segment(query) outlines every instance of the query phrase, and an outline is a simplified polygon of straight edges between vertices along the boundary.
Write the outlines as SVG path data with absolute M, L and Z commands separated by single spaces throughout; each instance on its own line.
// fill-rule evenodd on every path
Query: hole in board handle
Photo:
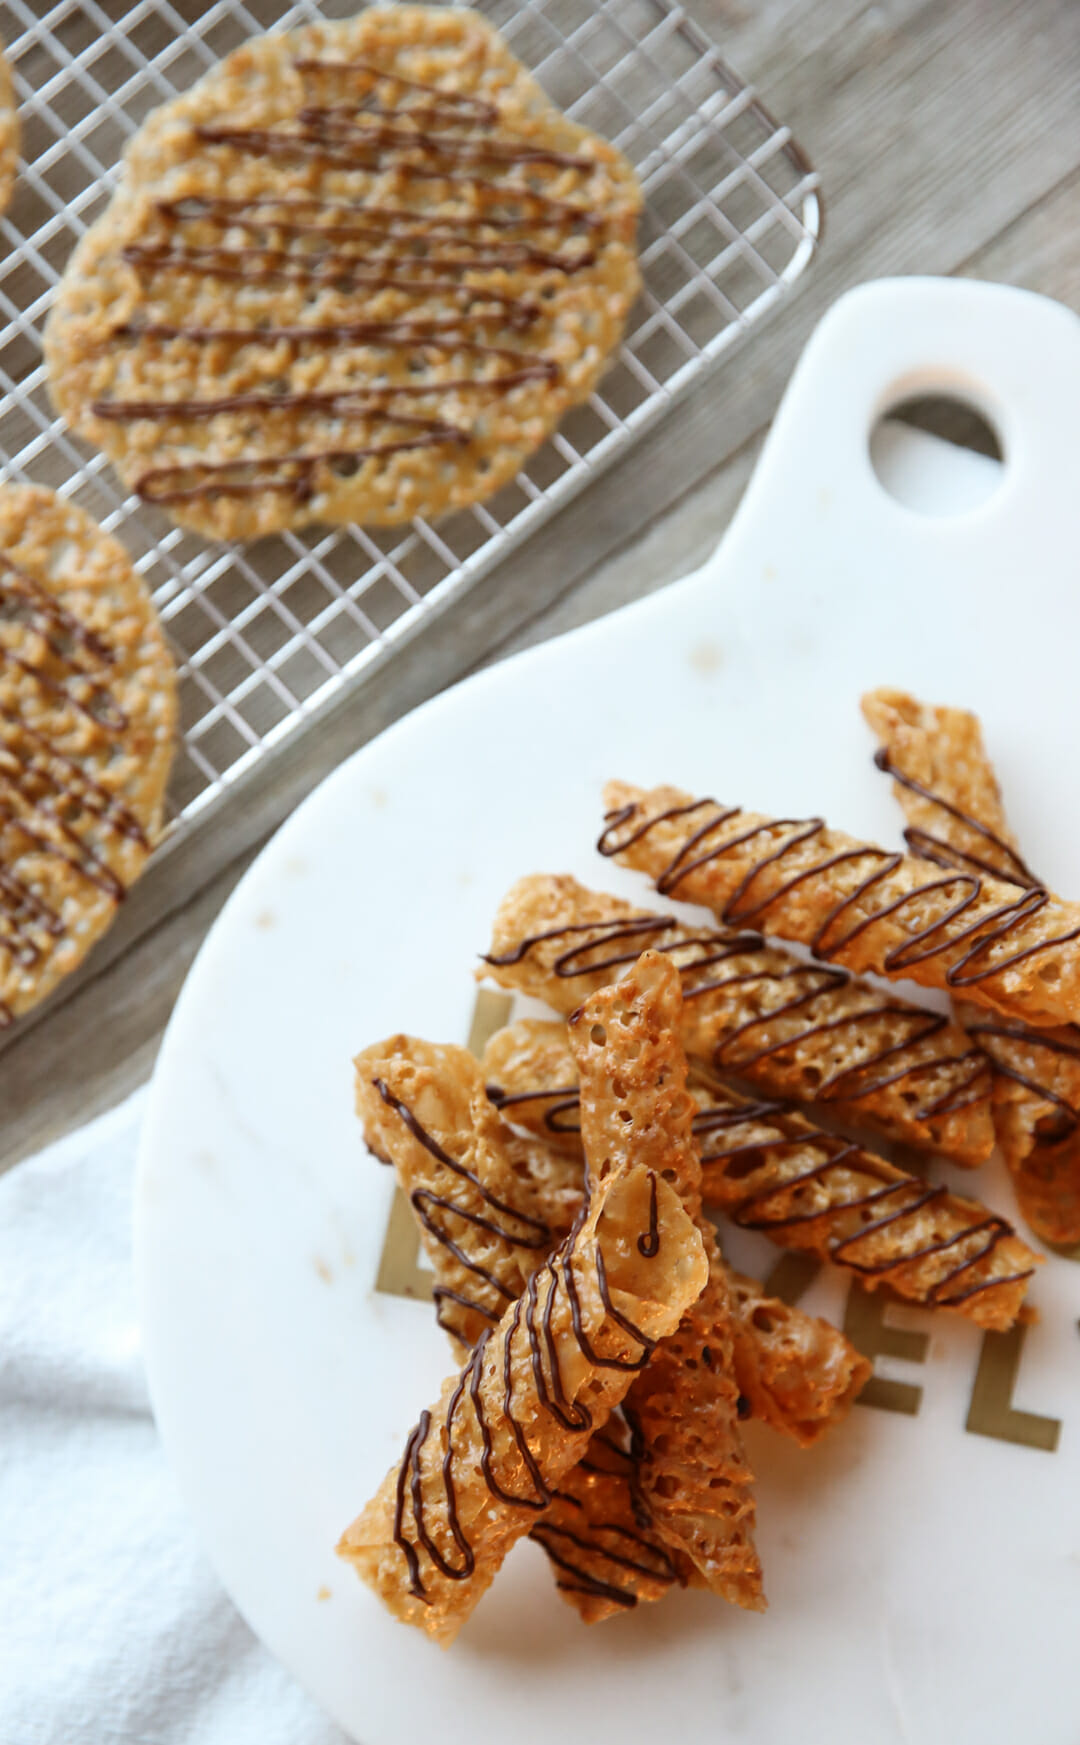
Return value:
M 965 398 L 951 394 L 923 394 L 903 398 L 888 406 L 878 419 L 870 435 L 870 454 L 875 474 L 886 493 L 907 508 L 929 516 L 956 516 L 979 508 L 995 495 L 1003 480 L 1005 452 L 998 433 L 983 412 Z M 943 443 L 953 452 L 943 454 Z

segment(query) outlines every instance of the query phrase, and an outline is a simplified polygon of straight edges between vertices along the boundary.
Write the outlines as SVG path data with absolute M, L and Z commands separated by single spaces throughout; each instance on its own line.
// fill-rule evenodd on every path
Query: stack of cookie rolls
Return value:
M 908 1301 L 957 1311 L 987 1329 L 1004 1330 L 1015 1323 L 1038 1258 L 1003 1219 L 976 1200 L 933 1185 L 849 1139 L 816 1126 L 802 1111 L 777 1101 L 755 1100 L 722 1083 L 699 1063 L 689 1084 L 697 1107 L 693 1127 L 701 1163 L 703 1200 L 741 1227 L 762 1231 L 779 1247 L 813 1254 L 858 1275 L 868 1290 L 884 1285 Z M 574 1061 L 564 1043 L 559 1054 L 561 1025 L 526 1019 L 491 1040 L 483 1062 L 494 1100 L 511 1104 L 514 1118 L 543 1132 L 547 1107 L 563 1110 L 561 1143 L 568 1148 L 577 1142 L 568 1130 L 575 1105 Z M 556 1086 L 546 1091 L 540 1074 L 554 1071 Z
M 727 1277 L 733 1300 L 734 1363 L 744 1415 L 761 1421 L 805 1447 L 814 1443 L 843 1418 L 870 1372 L 870 1366 L 834 1326 L 773 1297 L 758 1282 L 728 1268 Z M 502 1028 L 489 1040 L 482 1060 L 488 1095 L 507 1116 L 565 1162 L 583 1168 L 577 1071 L 565 1024 L 528 1018 Z M 701 1190 L 705 1204 L 711 1204 L 708 1174 L 703 1175 Z
M 649 875 L 661 893 L 710 908 L 725 925 L 755 924 L 809 948 L 814 959 L 969 996 L 1003 1014 L 1037 1025 L 1071 1020 L 1080 1007 L 1080 907 L 1039 888 L 1025 889 L 982 872 L 943 870 L 922 859 L 862 842 L 830 828 L 820 819 L 774 819 L 666 787 L 644 790 L 616 781 L 605 788 L 605 826 L 598 843 L 601 853 Z
M 513 1541 L 528 1529 L 548 1554 L 562 1593 L 591 1622 L 660 1596 L 676 1583 L 703 1585 L 746 1609 L 764 1608 L 753 1480 L 739 1424 L 752 1415 L 807 1446 L 845 1415 L 870 1371 L 837 1330 L 778 1303 L 726 1265 L 707 1209 L 921 1306 L 949 1311 L 995 1333 L 1018 1323 L 1039 1258 L 1000 1214 L 869 1147 L 898 1145 L 977 1168 L 1003 1134 L 1017 1181 L 1048 1179 L 1046 1151 L 1080 1126 L 1069 1078 L 1079 1033 L 1050 1022 L 1072 1011 L 1080 988 L 1080 911 L 1034 882 L 1009 834 L 975 720 L 878 693 L 865 704 L 909 813 L 908 855 L 839 835 L 819 820 L 768 819 L 678 792 L 611 784 L 600 851 L 651 875 L 661 894 L 709 906 L 719 924 L 705 927 L 543 874 L 519 881 L 501 905 L 481 972 L 562 1016 L 513 1022 L 490 1039 L 482 1061 L 398 1036 L 358 1057 L 358 1102 L 370 1148 L 398 1171 L 434 1270 L 437 1314 L 465 1364 L 411 1435 L 402 1462 L 342 1541 L 342 1551 L 399 1615 L 449 1641 Z M 611 1266 L 657 1260 L 666 1239 L 694 1285 L 664 1278 L 662 1332 L 643 1314 L 647 1286 L 633 1274 L 634 1318 L 610 1296 Z M 956 1019 L 856 977 L 858 970 L 967 995 Z M 601 1348 L 584 1318 L 581 1279 L 592 1277 L 596 1316 L 613 1343 Z M 614 1197 L 619 1231 L 609 1252 L 599 1211 Z M 467 1488 L 470 1458 L 486 1482 L 488 1509 Z M 1037 1079 L 1030 1063 L 1040 1050 L 1063 1065 Z M 772 944 L 765 932 L 778 933 L 810 954 Z
M 590 1196 L 639 1161 L 673 1186 L 699 1231 L 709 1266 L 708 1281 L 674 1333 L 659 1345 L 650 1364 L 632 1381 L 625 1408 L 640 1437 L 639 1484 L 650 1511 L 669 1541 L 683 1549 L 711 1591 L 747 1609 L 764 1609 L 760 1562 L 754 1544 L 755 1507 L 752 1476 L 739 1430 L 739 1391 L 734 1368 L 733 1306 L 713 1227 L 702 1212 L 700 1160 L 692 1132 L 694 1105 L 686 1087 L 687 1068 L 679 1037 L 681 995 L 677 970 L 657 952 L 646 951 L 624 979 L 592 994 L 569 1022 L 569 1036 L 580 1079 L 581 1128 Z
M 944 1153 L 961 1166 L 975 1167 L 990 1155 L 994 1139 L 987 1060 L 955 1022 L 852 978 L 842 969 L 807 962 L 751 932 L 688 926 L 669 914 L 650 912 L 618 898 L 589 890 L 570 877 L 537 874 L 515 883 L 499 908 L 480 974 L 567 1015 L 590 993 L 623 972 L 646 945 L 663 953 L 678 967 L 683 995 L 681 1030 L 686 1052 L 774 1097 L 803 1101 L 876 1136 Z
M 878 739 L 877 766 L 890 776 L 908 824 L 904 834 L 911 852 L 942 867 L 990 874 L 1032 891 L 1042 887 L 1022 857 L 1008 821 L 977 717 L 964 710 L 925 704 L 903 692 L 880 689 L 863 697 L 863 713 Z M 993 1124 L 1014 1184 L 1021 1213 L 1039 1237 L 1051 1244 L 1072 1246 L 1080 1242 L 1080 1029 L 1074 1024 L 1037 1028 L 964 1002 L 957 1009 L 960 1022 L 993 1064 Z
M 582 1164 L 541 1140 L 506 1128 L 484 1094 L 480 1069 L 468 1052 L 399 1036 L 364 1052 L 356 1061 L 357 1103 L 370 1149 L 394 1166 L 417 1217 L 421 1237 L 434 1269 L 437 1313 L 459 1349 L 493 1324 L 508 1298 L 544 1261 L 570 1205 L 571 1178 L 576 1176 L 579 1205 L 583 1189 Z M 661 1595 L 674 1583 L 697 1579 L 690 1557 L 661 1532 L 642 1488 L 642 1429 L 632 1436 L 626 1424 L 613 1419 L 592 1437 L 583 1460 L 561 1480 L 531 1533 L 550 1556 L 561 1592 L 590 1623 Z M 806 1446 L 843 1417 L 870 1368 L 836 1329 L 768 1296 L 754 1281 L 728 1274 L 736 1419 L 751 1414 Z
M 572 1233 L 540 1266 L 494 1327 L 486 1328 L 460 1372 L 446 1379 L 439 1400 L 421 1414 L 398 1463 L 340 1541 L 339 1551 L 398 1618 L 419 1625 L 442 1645 L 449 1645 L 493 1579 L 506 1553 L 549 1508 L 562 1481 L 582 1461 L 594 1433 L 604 1426 L 660 1340 L 673 1331 L 708 1280 L 708 1265 L 700 1235 L 673 1189 L 650 1169 L 634 1166 L 611 1175 L 595 1192 Z
M 577 1213 L 585 1200 L 582 1168 L 539 1140 L 520 1152 L 520 1137 L 506 1127 L 486 1097 L 478 1062 L 463 1048 L 440 1047 L 400 1035 L 363 1052 L 355 1061 L 357 1107 L 370 1151 L 392 1165 L 411 1206 L 433 1271 L 436 1312 L 460 1358 L 495 1323 L 557 1246 L 563 1177 L 577 1178 Z M 530 1532 L 550 1557 L 559 1589 L 590 1623 L 662 1594 L 682 1573 L 649 1520 L 636 1492 L 636 1465 L 625 1424 L 611 1420 L 591 1438 L 583 1460 L 561 1480 Z

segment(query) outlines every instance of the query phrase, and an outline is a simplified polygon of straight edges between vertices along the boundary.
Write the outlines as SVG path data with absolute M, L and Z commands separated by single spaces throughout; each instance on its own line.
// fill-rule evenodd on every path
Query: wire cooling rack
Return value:
M 56 285 L 71 250 L 113 192 L 121 149 L 150 110 L 189 85 L 252 32 L 355 13 L 355 1 L 223 0 L 204 7 L 199 0 L 62 0 L 56 5 L 7 0 L 0 10 L 23 131 L 17 194 L 0 227 L 0 453 L 9 477 L 45 485 L 74 500 L 123 540 L 151 590 L 176 650 L 181 678 L 183 740 L 170 793 L 174 839 L 272 748 L 294 733 L 347 684 L 357 683 L 612 461 L 693 379 L 775 304 L 812 258 L 821 221 L 815 176 L 797 145 L 726 66 L 712 42 L 673 0 L 480 0 L 480 6 L 566 114 L 614 141 L 636 166 L 647 199 L 639 237 L 644 288 L 621 347 L 600 385 L 508 487 L 482 506 L 390 531 L 351 528 L 267 538 L 243 547 L 215 544 L 176 529 L 125 491 L 103 457 L 73 439 L 51 412 L 39 336 Z

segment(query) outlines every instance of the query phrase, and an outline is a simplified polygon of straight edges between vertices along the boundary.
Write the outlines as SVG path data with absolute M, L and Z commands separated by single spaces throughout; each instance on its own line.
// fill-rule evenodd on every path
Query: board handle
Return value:
M 961 513 L 968 519 L 980 516 L 988 536 L 999 521 L 1021 509 L 1026 516 L 1076 495 L 1080 484 L 1075 412 L 1080 400 L 1080 318 L 1060 304 L 1028 291 L 971 281 L 912 277 L 871 282 L 844 295 L 823 318 L 802 355 L 778 412 L 748 497 L 768 491 L 791 504 L 794 479 L 805 502 L 841 477 L 846 491 L 864 495 L 860 509 L 883 521 L 909 520 L 918 513 L 891 499 L 876 477 L 870 457 L 870 432 L 891 407 L 918 395 L 945 395 L 970 403 L 990 422 L 1000 439 L 1004 461 L 1002 485 L 984 504 Z

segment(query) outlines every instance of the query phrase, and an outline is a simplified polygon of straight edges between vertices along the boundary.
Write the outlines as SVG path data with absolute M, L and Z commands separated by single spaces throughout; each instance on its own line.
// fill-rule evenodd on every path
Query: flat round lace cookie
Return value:
M 138 876 L 161 829 L 165 788 L 174 748 L 177 709 L 175 669 L 152 603 L 125 550 L 82 511 L 40 488 L 0 487 L 0 1025 L 5 1025 L 45 996 L 109 926 L 127 889 Z
M 404 6 L 369 10 L 351 21 L 252 39 L 185 95 L 154 113 L 128 148 L 119 192 L 71 256 L 45 334 L 51 397 L 69 424 L 105 451 L 129 487 L 181 523 L 218 537 L 250 537 L 315 521 L 393 524 L 483 500 L 512 478 L 569 407 L 587 398 L 619 337 L 639 286 L 634 240 L 642 196 L 629 164 L 612 146 L 561 116 L 486 21 L 466 10 Z
M 0 212 L 5 211 L 10 202 L 15 186 L 20 135 L 17 111 L 14 95 L 10 67 L 1 42 L 0 44 Z

